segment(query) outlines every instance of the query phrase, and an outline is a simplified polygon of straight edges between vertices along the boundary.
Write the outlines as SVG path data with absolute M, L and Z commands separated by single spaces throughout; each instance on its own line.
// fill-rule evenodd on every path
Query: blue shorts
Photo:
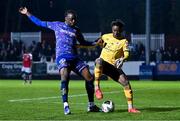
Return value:
M 81 59 L 77 58 L 71 59 L 71 60 L 64 58 L 58 57 L 56 60 L 57 65 L 59 70 L 61 70 L 63 68 L 68 68 L 75 72 L 81 73 L 81 72 L 84 68 L 88 67 L 88 65 L 84 63 Z

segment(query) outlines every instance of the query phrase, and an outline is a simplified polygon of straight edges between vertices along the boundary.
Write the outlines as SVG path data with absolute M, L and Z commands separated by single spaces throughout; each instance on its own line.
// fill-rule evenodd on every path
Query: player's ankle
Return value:
M 70 106 L 68 104 L 68 102 L 64 102 L 64 109 L 66 106 Z
M 95 105 L 94 102 L 88 102 L 88 106 L 90 107 Z
M 100 90 L 100 86 L 99 85 L 95 85 L 95 90 Z

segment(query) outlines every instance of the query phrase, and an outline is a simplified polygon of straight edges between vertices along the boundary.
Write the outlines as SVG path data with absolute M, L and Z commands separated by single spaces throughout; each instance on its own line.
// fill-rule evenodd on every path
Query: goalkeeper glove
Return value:
M 115 64 L 116 68 L 120 69 L 122 66 L 124 61 L 123 57 L 120 58 L 115 60 Z

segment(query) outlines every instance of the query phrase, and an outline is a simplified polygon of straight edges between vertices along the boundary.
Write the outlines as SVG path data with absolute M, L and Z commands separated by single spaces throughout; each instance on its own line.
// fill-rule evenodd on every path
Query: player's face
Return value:
M 75 15 L 71 13 L 67 14 L 67 16 L 65 17 L 65 21 L 68 25 L 73 26 L 76 24 L 76 19 L 77 19 Z
M 121 35 L 122 28 L 121 28 L 118 26 L 114 25 L 113 27 L 112 25 L 112 31 L 113 35 L 115 38 L 119 38 Z

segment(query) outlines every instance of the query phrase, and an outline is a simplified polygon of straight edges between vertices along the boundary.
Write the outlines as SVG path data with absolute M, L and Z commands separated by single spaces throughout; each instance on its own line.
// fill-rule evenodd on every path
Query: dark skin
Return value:
M 66 15 L 68 16 L 65 17 L 65 23 L 71 26 L 75 26 L 75 25 L 77 21 L 77 19 L 76 15 L 72 14 L 74 13 L 70 13 Z
M 112 25 L 112 29 L 113 37 L 117 39 L 122 39 L 121 32 L 122 34 L 123 28 L 122 27 L 114 25 L 113 27 Z M 131 88 L 129 84 L 129 82 L 124 74 L 121 74 L 118 80 L 119 83 L 123 86 L 124 86 L 125 89 L 130 89 Z
M 65 23 L 72 27 L 74 27 L 77 21 L 77 19 L 76 15 L 72 13 L 68 13 L 65 17 Z M 71 70 L 67 68 L 62 68 L 59 73 L 60 73 L 61 77 L 62 80 L 66 80 L 69 79 L 69 74 Z M 88 81 L 93 79 L 92 75 L 90 73 L 88 68 L 84 68 L 82 71 L 81 75 Z M 27 8 L 25 7 L 21 7 L 19 10 L 19 12 L 22 14 L 26 14 L 24 15 L 30 16 L 31 14 L 29 13 Z
M 80 70 L 81 68 L 81 72 L 80 73 L 78 69 L 79 59 L 75 64 L 71 61 L 69 61 L 65 59 L 64 58 L 65 62 L 63 63 L 67 64 L 67 68 L 66 66 L 62 68 L 59 70 L 59 74 L 61 77 L 62 83 L 64 86 L 63 88 L 61 84 L 61 87 L 67 91 L 68 91 L 68 85 L 70 77 L 70 72 L 73 71 L 77 71 L 78 75 L 82 76 L 86 81 L 86 89 L 88 96 L 89 102 L 93 102 L 94 97 L 93 96 L 94 91 L 94 87 L 93 83 L 94 79 L 90 72 L 89 73 L 89 68 L 83 66 L 83 70 L 81 66 Z M 69 11 L 66 11 L 64 21 L 65 24 L 69 26 L 68 27 L 75 30 L 77 32 L 75 33 L 73 33 L 73 42 L 75 40 L 79 41 L 80 44 L 85 45 L 92 44 L 85 41 L 83 36 L 78 27 L 74 26 L 76 25 L 77 17 L 75 11 L 71 10 L 67 10 Z M 29 17 L 31 17 L 31 13 L 29 13 L 27 8 L 25 7 L 23 7 L 19 9 L 19 11 L 20 13 Z M 42 21 L 41 20 L 37 20 L 40 22 L 40 26 L 48 28 L 48 24 L 47 23 L 43 23 L 43 25 L 41 25 Z M 72 45 L 72 47 L 75 47 L 75 45 Z M 66 99 L 63 99 L 63 101 L 66 101 Z M 66 95 L 63 97 L 67 98 Z M 66 31 L 69 32 L 69 30 Z M 67 36 L 69 35 L 64 35 Z M 71 64 L 73 65 L 68 65 Z M 39 25 L 38 23 L 37 25 Z M 78 67 L 76 67 L 77 65 Z M 75 34 L 75 37 L 74 35 Z
M 124 37 L 121 36 L 122 30 L 123 32 L 123 27 L 117 26 L 118 25 L 113 25 L 112 28 L 113 37 L 120 40 Z M 127 89 L 131 88 L 127 79 L 125 75 L 123 74 L 121 75 L 120 76 L 118 82 L 122 85 Z M 97 43 L 102 46 L 103 44 L 103 40 L 100 38 Z M 99 88 L 97 86 L 96 84 L 96 88 Z
M 121 37 L 122 39 L 121 34 L 123 30 L 121 29 L 123 28 L 115 25 L 111 27 L 113 28 L 112 29 L 113 37 L 117 39 L 121 39 Z
M 72 13 L 68 13 L 65 17 L 65 23 L 73 27 L 73 25 L 74 27 L 77 21 L 77 19 L 76 15 L 75 15 Z M 84 77 L 85 80 L 89 81 L 93 79 L 92 75 L 90 73 L 88 68 L 84 68 L 81 73 L 82 77 Z M 70 70 L 67 68 L 62 68 L 60 71 L 61 79 L 63 80 L 67 80 L 65 79 L 69 78 L 69 76 Z
M 119 26 L 114 25 L 113 27 L 112 25 L 112 29 L 113 37 L 120 40 L 124 37 L 121 36 L 121 34 L 123 30 L 123 28 Z M 100 37 L 97 42 L 97 45 L 104 46 L 102 45 L 103 41 Z

